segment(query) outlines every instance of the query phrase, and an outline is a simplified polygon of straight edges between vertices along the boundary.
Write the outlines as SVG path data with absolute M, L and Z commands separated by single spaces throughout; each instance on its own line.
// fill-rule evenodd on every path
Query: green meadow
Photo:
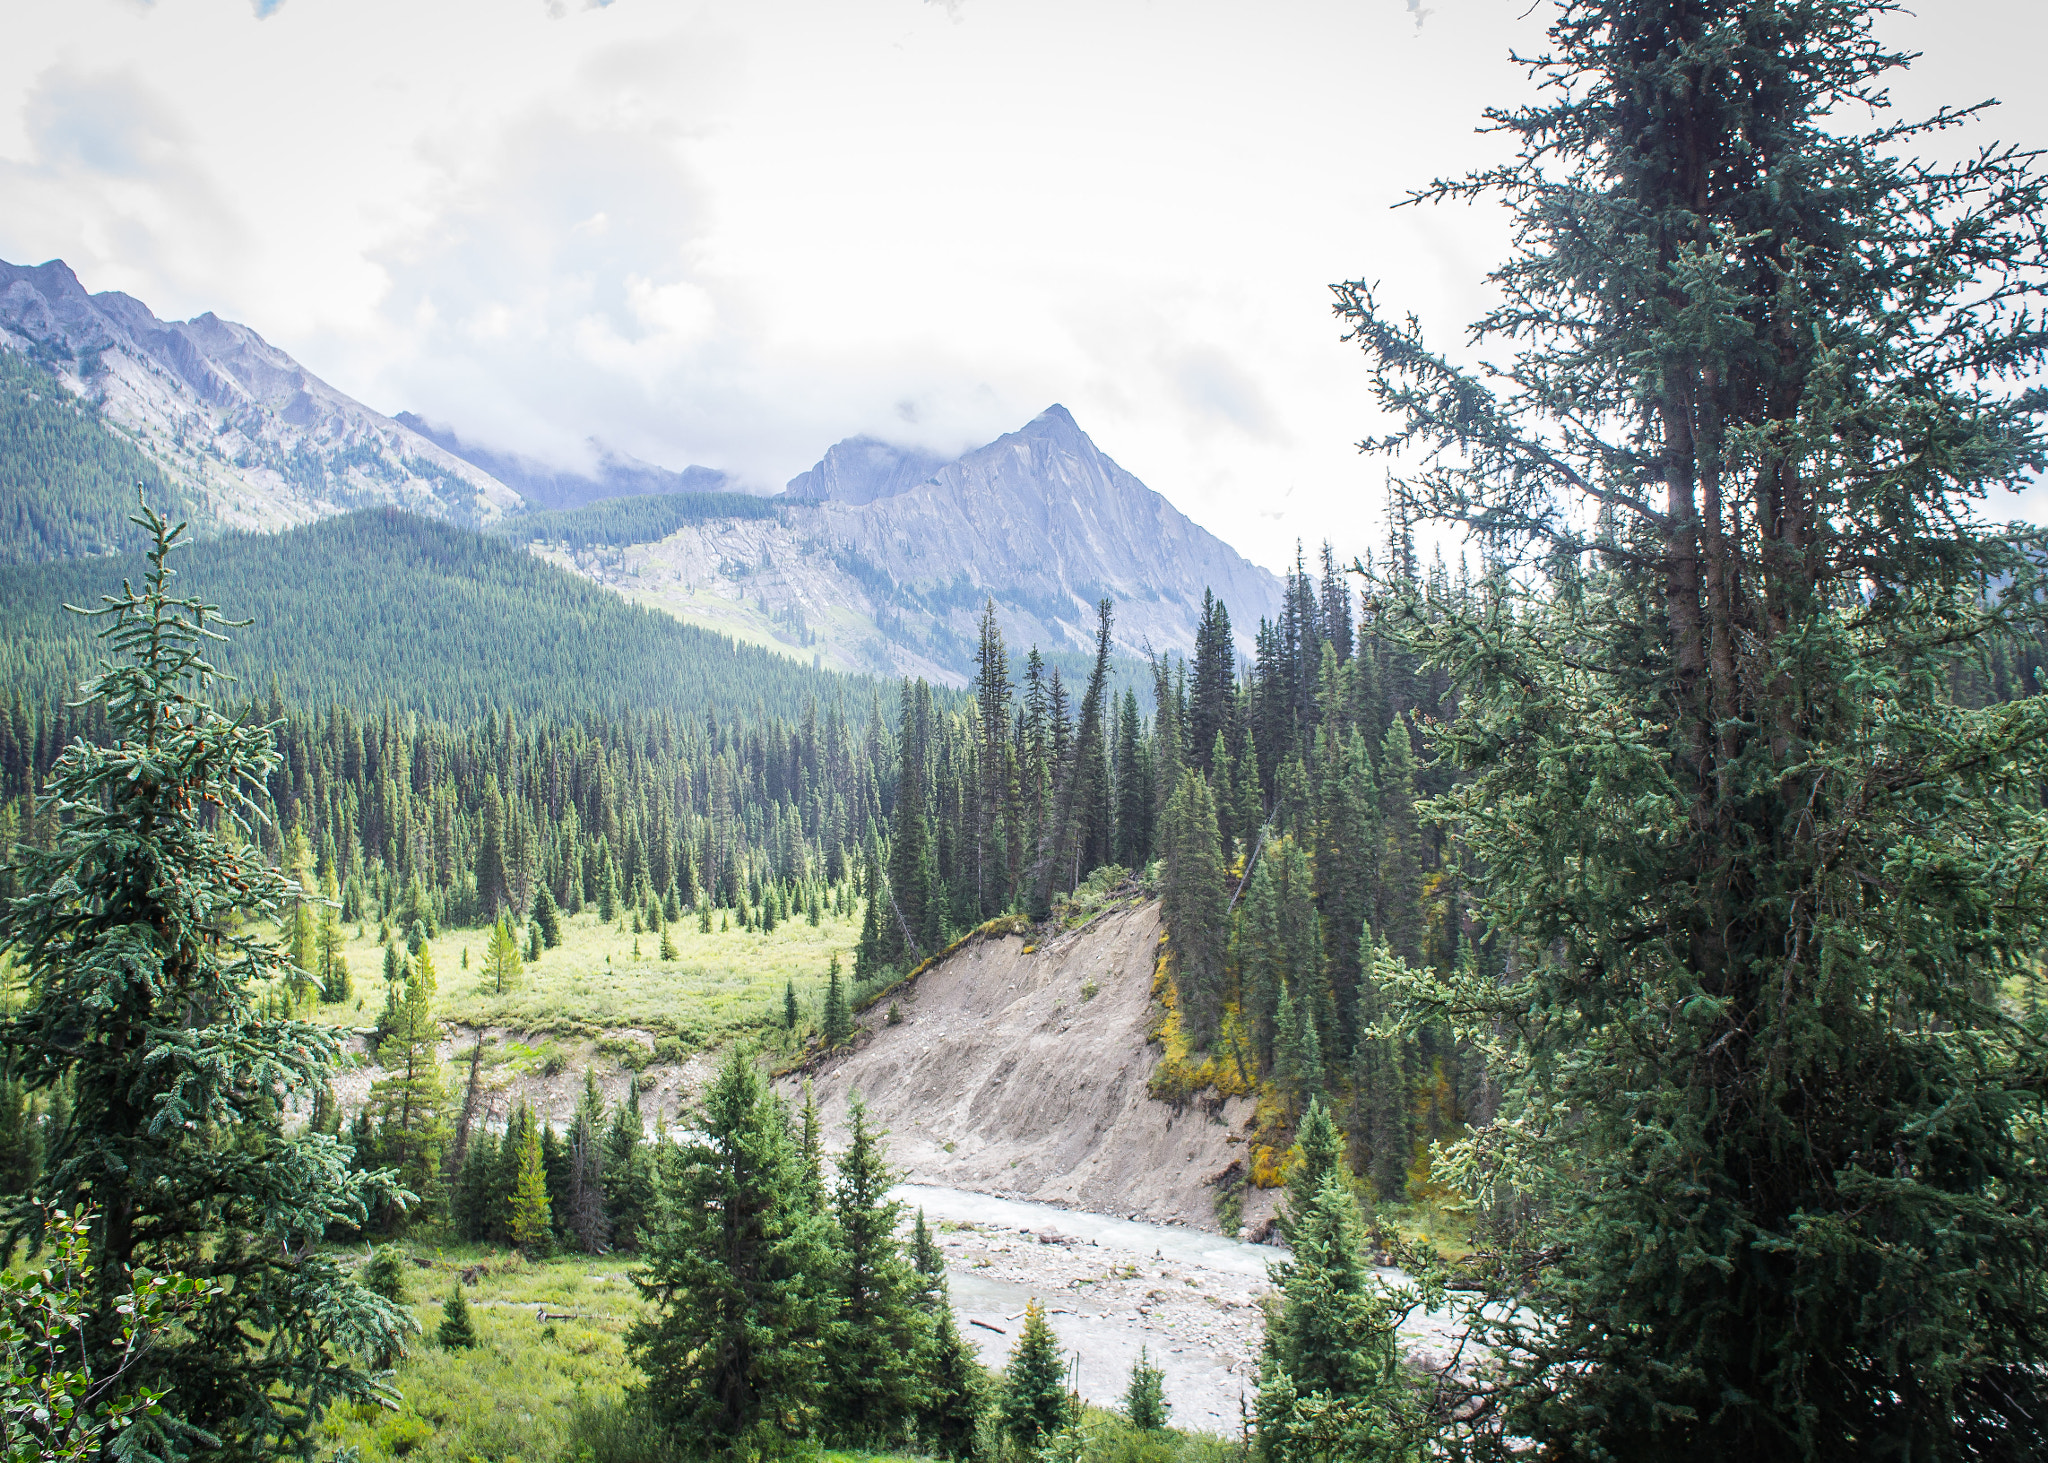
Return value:
M 531 963 L 502 991 L 484 974 L 488 929 L 444 929 L 428 941 L 437 980 L 436 1014 L 448 1022 L 554 1036 L 592 1037 L 623 1030 L 641 1030 L 656 1042 L 672 1037 L 683 1055 L 715 1046 L 732 1036 L 782 1022 L 786 987 L 795 985 L 804 1025 L 817 1024 L 831 958 L 837 953 L 849 975 L 859 921 L 826 913 L 817 928 L 799 918 L 779 924 L 767 935 L 718 925 L 730 916 L 714 912 L 712 933 L 701 933 L 693 914 L 667 926 L 676 958 L 663 960 L 660 932 L 634 933 L 629 920 L 602 923 L 593 910 L 561 920 L 561 943 Z M 307 1014 L 330 1023 L 359 1028 L 373 1025 L 384 1001 L 383 950 L 375 923 L 349 927 L 345 953 L 354 990 L 348 1002 L 316 1005 Z

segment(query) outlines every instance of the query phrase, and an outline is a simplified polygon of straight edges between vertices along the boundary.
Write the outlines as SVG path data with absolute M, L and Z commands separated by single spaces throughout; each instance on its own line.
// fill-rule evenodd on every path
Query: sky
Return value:
M 1363 362 L 1330 313 L 1329 283 L 1364 277 L 1449 346 L 1488 302 L 1484 274 L 1508 244 L 1503 219 L 1490 208 L 1395 208 L 1413 187 L 1499 159 L 1501 140 L 1477 132 L 1482 110 L 1531 95 L 1508 52 L 1540 45 L 1545 0 L 614 0 L 0 0 L 0 259 L 65 259 L 90 290 L 122 289 L 171 319 L 209 311 L 249 324 L 327 381 L 381 411 L 414 410 L 477 441 L 575 465 L 596 442 L 674 468 L 699 462 L 771 492 L 841 438 L 862 433 L 952 452 L 990 440 L 1059 401 L 1111 456 L 1254 561 L 1277 569 L 1327 537 L 1348 555 L 1378 543 L 1385 464 L 1353 446 L 1378 428 Z M 1945 140 L 2048 144 L 2048 101 L 2035 76 L 2048 21 L 2040 7 L 2001 0 L 1932 0 L 1882 33 L 1925 59 L 1894 88 L 1905 112 L 1998 97 L 1992 122 Z

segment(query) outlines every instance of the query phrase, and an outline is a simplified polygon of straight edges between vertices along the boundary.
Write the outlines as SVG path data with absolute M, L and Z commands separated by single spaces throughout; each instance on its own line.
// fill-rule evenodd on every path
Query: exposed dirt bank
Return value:
M 1161 930 L 1157 901 L 1110 914 L 1034 949 L 1018 936 L 980 939 L 928 971 L 895 999 L 901 1022 L 887 1024 L 888 999 L 866 1014 L 856 1049 L 821 1063 L 812 1076 L 832 1149 L 843 1146 L 846 1097 L 857 1089 L 888 1137 L 889 1158 L 910 1180 L 1215 1231 L 1216 1182 L 1244 1160 L 1249 1100 L 1174 1107 L 1150 1098 L 1145 1083 L 1159 1055 L 1147 1042 L 1153 972 Z M 1256 1227 L 1271 1213 L 1273 1196 L 1253 1189 L 1244 1198 L 1244 1221 Z

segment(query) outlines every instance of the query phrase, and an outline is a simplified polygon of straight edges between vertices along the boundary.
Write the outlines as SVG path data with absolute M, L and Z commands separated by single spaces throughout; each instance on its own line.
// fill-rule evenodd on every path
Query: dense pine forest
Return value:
M 708 709 L 565 716 L 557 705 L 448 721 L 410 710 L 441 695 L 439 665 L 345 654 L 350 618 L 336 611 L 291 664 L 294 689 L 360 686 L 317 712 L 287 698 L 276 680 L 250 713 L 275 727 L 279 759 L 264 779 L 256 831 L 267 855 L 335 894 L 340 921 L 429 930 L 591 910 L 653 930 L 701 911 L 751 930 L 859 907 L 865 914 L 848 997 L 856 1002 L 986 920 L 1012 911 L 1035 915 L 1106 868 L 1151 885 L 1166 900 L 1178 1021 L 1197 1051 L 1215 1045 L 1296 1113 L 1323 1096 L 1345 1128 L 1353 1162 L 1382 1201 L 1401 1202 L 1426 1143 L 1490 1115 L 1491 1083 L 1476 1049 L 1432 1023 L 1391 1044 L 1369 1036 L 1382 1011 L 1374 955 L 1446 971 L 1496 960 L 1457 874 L 1458 852 L 1416 806 L 1451 783 L 1432 755 L 1431 730 L 1456 714 L 1448 680 L 1383 633 L 1332 546 L 1313 569 L 1297 560 L 1278 621 L 1257 626 L 1255 660 L 1239 663 L 1227 605 L 1209 600 L 1193 660 L 1152 666 L 1150 705 L 1109 693 L 1108 659 L 1078 688 L 1033 649 L 1014 660 L 991 613 L 984 622 L 975 686 L 967 696 L 906 682 L 884 703 L 880 686 L 816 673 L 642 613 L 589 589 L 587 649 L 690 655 L 694 677 L 663 678 L 670 706 L 696 691 Z M 482 637 L 492 611 L 537 585 L 576 604 L 586 587 L 458 529 L 377 512 L 282 536 L 198 545 L 186 588 L 279 605 L 283 566 L 310 563 L 308 608 L 342 602 L 329 572 L 371 546 L 393 592 L 378 601 L 431 615 L 433 585 L 481 584 L 450 620 Z M 31 796 L 73 735 L 104 738 L 103 711 L 13 691 L 0 718 L 0 836 L 41 846 L 56 833 Z M 1379 582 L 1402 586 L 1431 618 L 1469 616 L 1480 593 L 1464 571 L 1421 570 L 1398 537 Z M 2044 660 L 2038 643 L 2008 639 L 1954 680 L 1967 705 L 2005 700 L 2030 683 Z M 120 559 L 22 570 L 37 616 L 120 573 Z M 499 689 L 532 672 L 519 646 L 496 650 L 469 673 Z M 239 649 L 276 638 L 252 628 L 224 661 L 263 669 L 275 654 Z
M 234 534 L 192 546 L 179 568 L 180 589 L 236 610 L 255 630 L 217 648 L 222 670 L 238 678 L 247 693 L 309 715 L 342 706 L 366 717 L 389 707 L 463 725 L 505 712 L 565 720 L 622 717 L 649 710 L 694 715 L 715 704 L 755 705 L 785 717 L 862 685 L 625 603 L 617 595 L 542 562 L 505 540 L 394 510 L 365 510 L 274 535 Z M 92 671 L 91 630 L 63 605 L 91 606 L 140 574 L 140 558 L 118 556 L 0 569 L 0 674 L 32 701 L 58 700 Z

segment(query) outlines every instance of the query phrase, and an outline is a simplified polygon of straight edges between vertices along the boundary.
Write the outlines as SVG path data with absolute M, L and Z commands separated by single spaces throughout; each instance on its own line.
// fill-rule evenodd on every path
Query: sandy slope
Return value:
M 887 1003 L 868 1013 L 857 1049 L 823 1064 L 813 1077 L 832 1149 L 842 1145 L 846 1097 L 857 1088 L 889 1135 L 889 1157 L 911 1180 L 1156 1221 L 1216 1229 L 1214 1180 L 1242 1158 L 1250 1103 L 1233 1099 L 1209 1113 L 1200 1104 L 1178 1111 L 1147 1096 L 1145 1082 L 1159 1054 L 1145 1038 L 1160 923 L 1157 901 L 1102 917 L 1027 954 L 1024 938 L 980 940 L 931 969 L 900 1002 L 901 1024 L 886 1025 Z M 1244 1205 L 1248 1224 L 1269 1215 L 1272 1196 L 1252 1191 Z

